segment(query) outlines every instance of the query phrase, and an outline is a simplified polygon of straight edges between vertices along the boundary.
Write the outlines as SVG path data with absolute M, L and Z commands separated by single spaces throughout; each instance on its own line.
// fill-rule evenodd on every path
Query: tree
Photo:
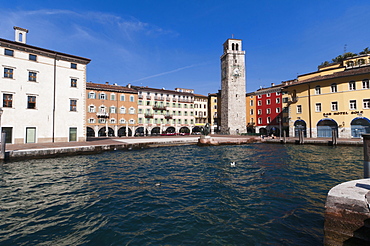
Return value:
M 358 54 L 362 55 L 365 54 L 369 54 L 370 52 L 369 47 L 366 47 L 366 48 Z

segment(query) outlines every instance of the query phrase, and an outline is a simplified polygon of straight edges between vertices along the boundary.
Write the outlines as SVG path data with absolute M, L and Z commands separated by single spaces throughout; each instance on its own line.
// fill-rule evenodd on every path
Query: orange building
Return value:
M 87 97 L 86 104 L 87 109 L 86 112 L 87 137 L 112 136 L 132 136 L 136 129 L 138 118 L 138 110 L 137 105 L 138 95 L 137 90 L 129 87 L 119 86 L 115 84 L 111 85 L 107 82 L 105 84 L 101 84 L 86 82 L 86 89 Z

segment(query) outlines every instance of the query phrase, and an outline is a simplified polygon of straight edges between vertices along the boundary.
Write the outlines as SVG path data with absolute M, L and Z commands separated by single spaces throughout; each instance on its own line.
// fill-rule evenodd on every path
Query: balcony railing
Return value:
M 138 95 L 138 99 L 143 99 L 143 95 Z
M 109 113 L 107 112 L 98 112 L 97 115 L 98 118 L 109 118 Z
M 153 105 L 153 110 L 166 110 L 166 107 L 161 105 Z
M 149 113 L 146 113 L 145 116 L 145 118 L 153 118 L 153 114 Z
M 173 115 L 165 115 L 165 119 L 172 119 L 173 117 Z
M 164 97 L 156 96 L 155 95 L 154 100 L 160 101 L 164 101 Z

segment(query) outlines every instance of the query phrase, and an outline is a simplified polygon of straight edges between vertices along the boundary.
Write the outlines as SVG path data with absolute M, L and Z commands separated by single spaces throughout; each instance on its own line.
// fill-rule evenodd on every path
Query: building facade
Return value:
M 14 26 L 15 34 L 15 41 L 0 39 L 0 59 L 2 74 L 0 81 L 3 114 L 1 120 L 2 132 L 7 133 L 6 142 L 18 144 L 23 143 L 62 142 L 71 141 L 85 141 L 86 137 L 85 120 L 85 103 L 86 65 L 91 61 L 89 59 L 25 44 L 28 30 Z
M 195 129 L 197 129 L 200 131 L 201 128 L 205 126 L 206 123 L 210 123 L 208 121 L 208 96 L 206 96 L 198 94 L 194 94 L 194 109 L 195 125 Z
M 255 128 L 256 132 L 262 135 L 267 135 L 280 136 L 283 129 L 282 114 L 282 84 L 276 85 L 272 84 L 270 88 L 262 88 L 258 90 L 254 93 L 255 95 L 257 119 Z
M 221 120 L 221 93 L 220 91 L 217 93 L 209 93 L 208 96 L 208 121 L 211 125 L 211 129 L 212 133 L 218 133 L 220 132 Z
M 136 131 L 136 135 L 162 135 L 185 134 L 190 134 L 195 126 L 194 105 L 194 95 L 192 90 L 177 88 L 174 90 L 158 89 L 154 88 L 133 86 L 138 92 L 138 123 L 139 127 Z
M 342 62 L 319 67 L 318 71 L 298 76 L 297 80 L 285 83 L 283 102 L 288 110 L 289 128 L 291 136 L 297 136 L 299 131 L 303 131 L 306 136 L 311 138 L 322 137 L 332 137 L 333 132 L 340 138 L 360 138 L 362 133 L 370 133 L 370 87 L 369 83 L 370 75 L 370 55 L 362 55 L 346 59 Z
M 256 128 L 256 112 L 255 93 L 253 92 L 246 94 L 246 117 L 247 133 L 255 133 L 256 131 L 255 126 Z
M 245 61 L 245 51 L 242 50 L 242 40 L 238 39 L 228 39 L 223 45 L 223 54 L 221 57 L 221 92 L 221 134 L 229 134 L 233 135 L 246 132 L 246 96 Z
M 138 123 L 138 96 L 136 90 L 128 87 L 120 86 L 116 84 L 110 85 L 109 83 L 101 84 L 88 82 L 86 85 L 86 95 L 87 99 L 86 108 L 86 114 L 87 136 L 90 137 L 113 136 L 133 136 L 136 130 Z

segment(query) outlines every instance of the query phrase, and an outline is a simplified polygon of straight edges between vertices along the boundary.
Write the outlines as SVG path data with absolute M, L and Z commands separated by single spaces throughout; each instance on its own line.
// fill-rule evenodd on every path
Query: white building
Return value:
M 7 133 L 7 142 L 17 144 L 22 143 L 80 141 L 84 141 L 86 137 L 85 116 L 85 107 L 86 65 L 91 61 L 89 59 L 46 49 L 33 46 L 26 44 L 26 37 L 28 30 L 14 26 L 15 32 L 15 41 L 0 39 L 0 60 L 2 72 L 0 84 L 3 114 L 1 118 L 2 131 Z

